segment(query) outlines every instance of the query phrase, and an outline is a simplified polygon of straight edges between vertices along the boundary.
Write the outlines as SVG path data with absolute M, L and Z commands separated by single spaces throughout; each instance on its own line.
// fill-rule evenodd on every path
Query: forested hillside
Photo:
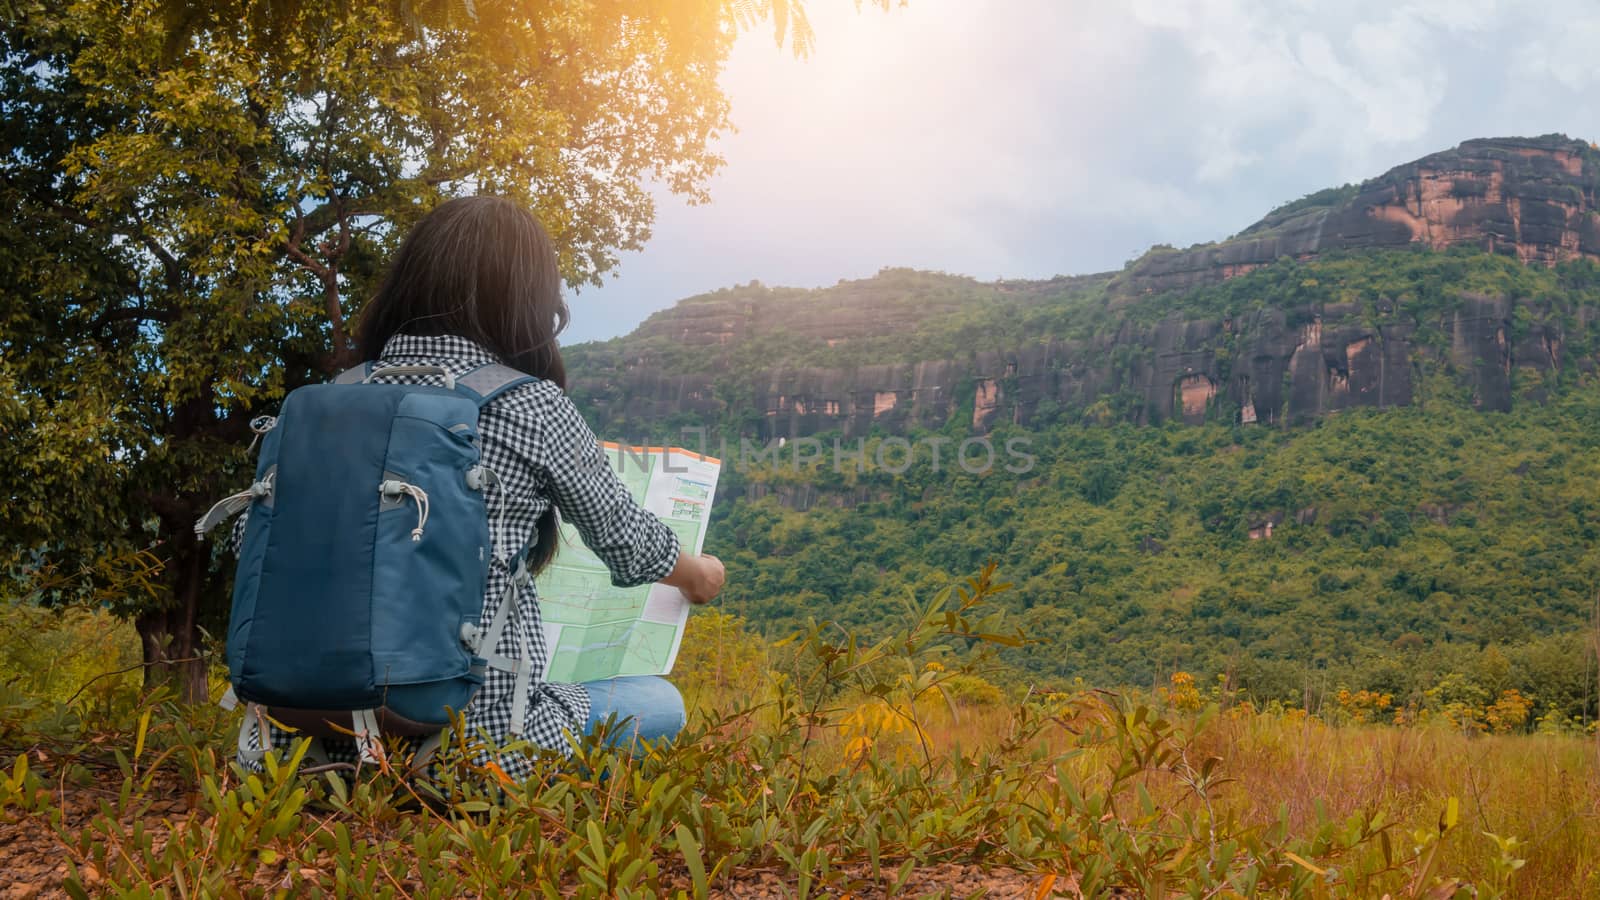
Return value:
M 1095 684 L 1153 683 L 1178 670 L 1228 674 L 1260 700 L 1310 698 L 1342 688 L 1377 690 L 1416 700 L 1452 672 L 1471 676 L 1488 699 L 1513 686 L 1572 717 L 1593 716 L 1594 680 L 1584 638 L 1600 570 L 1595 540 L 1600 514 L 1600 396 L 1579 391 L 1559 401 L 1506 414 L 1474 412 L 1451 398 L 1404 410 L 1351 412 L 1290 430 L 1219 424 L 1153 427 L 1060 425 L 1031 432 L 1008 425 L 996 438 L 1029 437 L 1038 467 L 1027 474 L 915 466 L 899 477 L 820 465 L 807 477 L 782 464 L 747 473 L 733 491 L 772 492 L 758 500 L 730 498 L 709 547 L 730 562 L 728 605 L 780 634 L 813 615 L 869 630 L 904 598 L 992 558 L 1018 587 L 1003 600 L 1041 642 L 1007 657 L 1042 686 L 1061 685 L 1078 675 Z M 804 513 L 783 504 L 783 497 L 814 502 Z
M 729 560 L 728 605 L 778 635 L 814 616 L 869 630 L 904 597 L 992 559 L 1019 588 L 1006 598 L 1040 642 L 1008 655 L 1023 680 L 1046 686 L 1069 682 L 1153 684 L 1176 670 L 1219 675 L 1261 700 L 1318 700 L 1342 687 L 1484 703 L 1510 688 L 1535 697 L 1539 713 L 1582 722 L 1596 715 L 1593 654 L 1586 639 L 1600 577 L 1594 545 L 1600 512 L 1600 396 L 1595 393 L 1600 266 L 1580 253 L 1561 262 L 1461 240 L 1447 247 L 1344 249 L 1261 264 L 1183 289 L 1157 290 L 1140 280 L 1147 258 L 1116 274 L 1000 284 L 904 269 L 814 292 L 751 285 L 685 301 L 620 340 L 571 348 L 577 397 L 607 436 L 685 441 L 684 427 L 707 427 L 711 450 L 728 458 L 718 522 L 707 548 Z M 1023 451 L 975 473 L 953 464 L 952 452 L 969 439 Z M 1306 199 L 1304 208 L 1326 208 L 1357 195 L 1349 190 Z M 943 441 L 944 465 L 934 467 L 929 442 Z

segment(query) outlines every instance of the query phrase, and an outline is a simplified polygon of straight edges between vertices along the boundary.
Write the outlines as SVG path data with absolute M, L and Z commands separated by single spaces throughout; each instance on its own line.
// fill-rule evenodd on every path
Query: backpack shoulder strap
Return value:
M 363 382 L 371 372 L 374 366 L 372 362 L 368 361 L 346 370 L 335 377 L 331 383 L 338 384 L 351 384 Z
M 469 371 L 456 379 L 456 390 L 470 397 L 481 408 L 500 395 L 520 385 L 540 380 L 535 377 L 506 366 L 498 364 L 485 364 Z

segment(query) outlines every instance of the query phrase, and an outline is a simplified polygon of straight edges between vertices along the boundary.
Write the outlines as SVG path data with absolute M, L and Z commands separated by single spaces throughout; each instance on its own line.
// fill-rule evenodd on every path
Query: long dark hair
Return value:
M 569 321 L 569 310 L 562 296 L 558 259 L 549 236 L 530 212 L 501 197 L 479 196 L 448 200 L 424 216 L 407 235 L 363 314 L 359 330 L 359 349 L 364 359 L 377 360 L 389 339 L 396 335 L 456 335 L 470 339 L 490 350 L 505 364 L 566 389 L 566 374 L 556 338 Z M 558 520 L 553 505 L 536 522 L 537 541 L 527 561 L 535 572 L 555 558 Z

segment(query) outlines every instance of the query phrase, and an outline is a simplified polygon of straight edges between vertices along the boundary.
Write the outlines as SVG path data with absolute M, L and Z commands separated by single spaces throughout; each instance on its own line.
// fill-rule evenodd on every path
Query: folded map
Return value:
M 565 523 L 561 528 L 561 546 L 555 560 L 536 579 L 549 655 L 544 680 L 558 682 L 580 682 L 632 675 L 663 675 L 670 672 L 680 645 L 690 604 L 679 590 L 659 583 L 621 589 L 612 585 L 609 570 L 582 542 L 575 529 Z M 721 461 L 678 448 L 628 446 L 607 442 L 602 444 L 607 459 L 637 502 L 657 516 L 677 534 L 683 553 L 701 553 Z

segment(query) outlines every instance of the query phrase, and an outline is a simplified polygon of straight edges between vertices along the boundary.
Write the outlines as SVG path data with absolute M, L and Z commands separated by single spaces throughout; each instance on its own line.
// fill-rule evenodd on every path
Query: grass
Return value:
M 37 708 L 11 723 L 0 759 L 0 854 L 13 878 L 60 886 L 71 895 L 184 896 L 710 896 L 776 887 L 784 896 L 965 893 L 974 886 L 951 875 L 974 868 L 1000 873 L 976 887 L 1005 895 L 1234 897 L 1579 897 L 1600 895 L 1600 770 L 1592 737 L 1463 733 L 1438 720 L 1422 726 L 1333 725 L 1303 714 L 1173 700 L 1172 693 L 1096 691 L 1006 696 L 981 680 L 986 645 L 1019 639 L 985 611 L 987 599 L 1004 588 L 985 575 L 907 608 L 905 628 L 874 645 L 820 623 L 780 646 L 766 645 L 729 616 L 698 614 L 676 674 L 694 708 L 689 730 L 677 744 L 635 759 L 581 743 L 572 762 L 547 756 L 529 784 L 501 783 L 474 744 L 459 741 L 436 779 L 413 785 L 383 767 L 356 774 L 299 775 L 291 758 L 254 777 L 229 765 L 231 717 L 128 692 L 100 700 L 89 717 Z
M 1513 880 L 1514 896 L 1595 896 L 1600 893 L 1600 849 L 1591 838 L 1600 822 L 1600 789 L 1594 741 L 1558 735 L 1476 735 L 1443 727 L 1403 728 L 1377 726 L 1332 727 L 1310 719 L 1293 722 L 1266 716 L 1219 720 L 1202 734 L 1201 744 L 1227 761 L 1226 771 L 1236 780 L 1225 802 L 1252 821 L 1284 820 L 1292 832 L 1309 833 L 1325 821 L 1377 816 L 1402 824 L 1400 837 L 1427 830 L 1454 799 L 1459 805 L 1459 824 L 1444 839 L 1441 867 L 1475 884 L 1493 884 L 1501 861 L 1493 835 L 1518 838 L 1517 857 L 1526 861 Z

